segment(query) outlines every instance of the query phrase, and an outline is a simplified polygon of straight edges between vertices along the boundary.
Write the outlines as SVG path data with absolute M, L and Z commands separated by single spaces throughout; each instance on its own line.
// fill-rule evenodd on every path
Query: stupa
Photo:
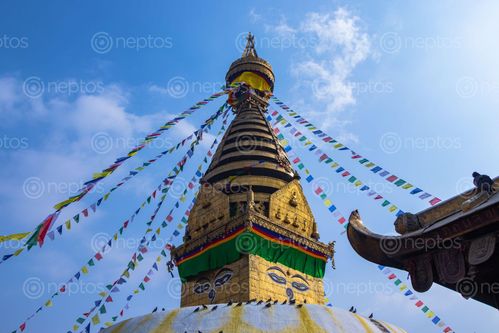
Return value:
M 257 55 L 253 36 L 249 34 L 246 47 L 241 58 L 232 63 L 226 75 L 227 85 L 235 86 L 227 99 L 232 106 L 235 117 L 222 139 L 207 171 L 201 180 L 201 188 L 188 220 L 183 244 L 173 249 L 172 254 L 182 281 L 181 307 L 130 319 L 103 330 L 107 333 L 142 332 L 164 333 L 169 332 L 301 332 L 369 332 L 406 332 L 401 329 L 378 319 L 364 317 L 353 312 L 324 305 L 323 279 L 328 261 L 333 259 L 334 244 L 321 243 L 313 214 L 302 189 L 298 173 L 294 170 L 265 116 L 275 80 L 271 65 Z

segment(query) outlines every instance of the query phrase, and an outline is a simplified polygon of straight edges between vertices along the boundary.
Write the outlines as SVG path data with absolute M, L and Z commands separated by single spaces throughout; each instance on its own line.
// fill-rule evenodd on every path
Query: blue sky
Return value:
M 0 142 L 1 170 L 0 207 L 4 218 L 0 234 L 30 230 L 49 213 L 53 204 L 69 196 L 96 171 L 104 168 L 144 136 L 197 101 L 217 91 L 231 62 L 240 55 L 243 32 L 254 32 L 258 53 L 272 64 L 276 77 L 275 95 L 331 134 L 388 170 L 444 199 L 470 188 L 472 170 L 497 176 L 499 70 L 496 64 L 499 54 L 497 3 L 493 1 L 448 1 L 407 1 L 400 4 L 389 1 L 315 1 L 313 5 L 295 1 L 210 2 L 170 3 L 159 1 L 137 4 L 121 1 L 51 2 L 21 1 L 0 3 Z M 54 286 L 69 279 L 92 254 L 92 243 L 100 233 L 111 235 L 164 177 L 180 153 L 162 159 L 111 196 L 104 207 L 59 239 L 2 264 L 3 300 L 0 311 L 11 314 L 1 322 L 1 330 L 12 331 L 48 297 Z M 336 223 L 308 186 L 304 184 L 324 242 L 337 241 L 336 270 L 328 270 L 325 281 L 334 306 L 349 308 L 352 304 L 364 315 L 374 312 L 377 317 L 405 328 L 410 332 L 438 332 L 437 328 L 381 275 L 375 266 L 356 255 Z M 52 308 L 44 310 L 29 322 L 27 332 L 65 332 L 96 298 L 95 289 L 117 278 L 135 249 L 125 245 L 115 247 L 89 274 L 73 294 L 57 297 Z M 418 296 L 457 332 L 488 332 L 499 325 L 498 311 L 435 285 L 428 292 Z M 345 216 L 358 208 L 367 226 L 380 233 L 393 233 L 393 217 L 364 195 L 345 187 L 344 181 L 316 162 L 314 155 L 304 151 L 300 154 Z M 158 143 L 140 153 L 105 181 L 85 200 L 65 210 L 59 223 L 90 204 L 131 170 L 195 130 L 222 103 L 218 100 L 168 132 Z M 156 307 L 176 307 L 179 301 L 172 291 L 177 287 L 162 268 L 145 291 L 134 299 L 126 317 L 147 313 Z M 425 208 L 425 203 L 384 183 L 339 152 L 328 150 L 331 155 L 402 208 L 413 213 Z M 108 317 L 114 315 L 156 256 L 151 253 L 108 309 Z M 154 207 L 149 207 L 128 231 L 125 239 L 132 244 L 144 231 L 144 222 Z M 188 181 L 214 136 L 208 136 L 183 176 Z M 43 288 L 27 297 L 26 284 L 34 279 Z M 171 195 L 159 215 L 162 219 L 176 199 Z M 1 254 L 12 251 L 3 244 Z M 95 142 L 104 135 L 106 141 Z

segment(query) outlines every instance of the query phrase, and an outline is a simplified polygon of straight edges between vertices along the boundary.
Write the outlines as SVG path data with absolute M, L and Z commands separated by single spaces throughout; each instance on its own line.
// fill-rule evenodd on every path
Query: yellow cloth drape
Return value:
M 230 83 L 239 82 L 244 82 L 253 88 L 262 91 L 271 91 L 270 86 L 268 82 L 258 74 L 251 72 L 244 72 L 241 74 Z

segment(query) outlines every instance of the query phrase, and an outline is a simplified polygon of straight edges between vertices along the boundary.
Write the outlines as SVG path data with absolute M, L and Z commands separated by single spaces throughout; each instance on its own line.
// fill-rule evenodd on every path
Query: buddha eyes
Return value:
M 206 282 L 202 283 L 198 283 L 194 288 L 194 292 L 198 294 L 204 293 L 205 292 L 210 289 L 210 284 L 209 282 Z
M 219 287 L 223 285 L 229 281 L 232 277 L 233 276 L 233 272 L 231 270 L 227 269 L 222 269 L 217 275 L 214 279 L 213 286 L 215 287 Z M 204 278 L 202 279 L 197 281 L 197 282 L 193 290 L 195 293 L 200 294 L 204 293 L 212 289 L 212 285 L 208 279 Z
M 309 290 L 309 287 L 305 284 L 298 282 L 292 282 L 291 284 L 293 288 L 297 289 L 298 290 L 303 292 Z
M 275 282 L 279 284 L 285 285 L 287 284 L 287 280 L 285 276 L 285 274 L 279 267 L 275 266 L 271 267 L 267 270 L 267 272 L 268 276 Z M 291 279 L 295 279 L 295 281 L 291 281 L 291 287 L 301 292 L 304 292 L 310 289 L 308 285 L 308 282 L 300 275 L 296 274 L 292 276 L 291 275 Z M 299 280 L 303 282 L 299 282 L 296 280 Z M 280 273 L 282 274 L 277 274 L 276 272 Z
M 216 279 L 214 284 L 216 288 L 224 284 L 229 280 L 231 279 L 232 275 L 232 273 L 227 273 L 222 276 Z
M 285 278 L 280 276 L 275 273 L 271 273 L 273 272 L 269 273 L 268 272 L 269 277 L 275 282 L 279 284 L 286 284 L 286 280 Z

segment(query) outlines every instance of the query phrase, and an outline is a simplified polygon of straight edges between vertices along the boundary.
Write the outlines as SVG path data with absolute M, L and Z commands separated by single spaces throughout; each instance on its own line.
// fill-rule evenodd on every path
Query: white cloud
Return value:
M 10 112 L 15 104 L 19 101 L 19 97 L 16 91 L 16 80 L 11 77 L 0 78 L 0 114 Z
M 115 157 L 121 156 L 129 151 L 143 139 L 145 135 L 157 129 L 174 116 L 164 111 L 147 115 L 138 115 L 128 112 L 129 104 L 128 94 L 116 85 L 105 86 L 101 93 L 94 95 L 79 95 L 71 99 L 64 97 L 41 98 L 33 100 L 22 94 L 22 81 L 11 77 L 0 78 L 0 87 L 4 88 L 0 96 L 0 106 L 11 113 L 23 115 L 2 126 L 13 133 L 21 134 L 29 139 L 26 149 L 18 150 L 1 149 L 3 168 L 2 185 L 0 192 L 0 209 L 11 212 L 11 223 L 1 231 L 24 229 L 35 226 L 50 211 L 53 204 L 75 193 L 92 174 L 103 169 L 113 162 Z M 171 147 L 179 140 L 191 134 L 196 128 L 187 121 L 182 121 L 165 135 L 155 141 L 153 147 L 163 150 Z M 146 173 L 139 182 L 131 182 L 131 188 L 138 195 L 149 193 L 160 181 L 153 175 Z M 101 153 L 95 149 L 95 133 L 104 133 L 109 141 L 109 151 Z M 26 195 L 25 181 L 34 176 L 38 185 L 42 187 L 43 194 L 39 195 L 37 186 L 33 190 L 32 197 Z M 42 109 L 46 110 L 44 117 L 33 116 L 31 112 L 34 101 Z M 101 193 L 116 181 L 121 170 L 113 175 L 114 178 L 95 190 Z M 29 121 L 36 130 L 31 133 L 26 133 L 24 123 Z M 207 136 L 203 142 L 209 141 L 213 137 Z
M 295 88 L 300 92 L 300 99 L 304 102 L 301 106 L 306 115 L 313 118 L 319 119 L 323 127 L 334 127 L 341 132 L 349 120 L 340 119 L 339 113 L 356 104 L 356 83 L 351 81 L 355 70 L 358 66 L 372 55 L 371 39 L 363 26 L 360 18 L 344 8 L 339 8 L 333 12 L 312 12 L 305 14 L 305 19 L 295 26 L 288 24 L 286 18 L 280 15 L 276 23 L 264 25 L 267 33 L 274 34 L 282 39 L 282 45 L 292 45 L 303 51 L 297 53 L 291 68 L 291 72 L 297 80 Z M 355 141 L 356 137 L 350 133 L 345 133 L 344 138 Z M 312 96 L 305 101 L 302 96 Z
M 153 84 L 149 87 L 149 91 L 154 92 L 156 92 L 165 95 L 170 95 L 170 92 L 168 88 L 159 86 L 155 84 Z
M 370 43 L 368 34 L 362 30 L 359 23 L 360 19 L 341 7 L 333 13 L 310 13 L 306 15 L 305 21 L 301 23 L 300 31 L 309 34 L 315 45 L 313 54 L 308 54 L 308 59 L 298 62 L 293 73 L 301 82 L 300 83 L 311 87 L 313 96 L 327 105 L 326 112 L 331 113 L 341 111 L 347 107 L 355 104 L 354 87 L 350 81 L 354 69 L 370 55 Z
M 248 14 L 249 18 L 252 23 L 256 23 L 260 21 L 262 18 L 262 16 L 256 12 L 256 11 L 253 7 L 249 12 Z

